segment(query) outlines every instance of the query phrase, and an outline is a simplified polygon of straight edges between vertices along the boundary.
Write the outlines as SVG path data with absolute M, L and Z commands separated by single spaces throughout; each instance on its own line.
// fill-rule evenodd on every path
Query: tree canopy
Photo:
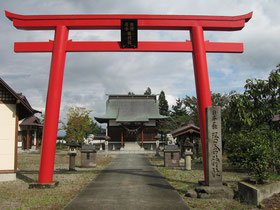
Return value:
M 161 115 L 168 116 L 169 114 L 169 110 L 168 101 L 166 99 L 164 91 L 162 90 L 160 93 L 158 101 L 159 101 L 159 111 Z
M 71 107 L 68 111 L 66 115 L 67 115 L 67 123 L 62 122 L 62 128 L 65 130 L 66 134 L 65 138 L 67 142 L 68 141 L 74 140 L 78 142 L 83 142 L 87 135 L 91 133 L 96 133 L 100 132 L 100 128 L 89 116 L 92 111 L 85 108 L 79 107 Z
M 151 95 L 152 93 L 151 88 L 149 86 L 144 93 L 144 95 Z

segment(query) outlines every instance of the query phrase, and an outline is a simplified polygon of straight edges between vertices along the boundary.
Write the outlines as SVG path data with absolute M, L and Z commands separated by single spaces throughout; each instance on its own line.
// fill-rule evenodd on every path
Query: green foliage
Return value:
M 163 90 L 160 92 L 159 99 L 159 112 L 161 115 L 168 116 L 169 114 L 169 110 L 168 101 L 166 99 L 164 91 Z
M 128 92 L 128 95 L 136 95 L 132 92 Z
M 187 115 L 186 106 L 184 104 L 184 99 L 182 99 L 178 98 L 177 100 L 176 98 L 176 105 L 172 105 L 171 117 L 172 116 L 185 116 Z
M 152 93 L 151 88 L 149 86 L 144 93 L 144 95 L 151 95 Z
M 67 117 L 67 123 L 62 123 L 62 127 L 66 132 L 65 140 L 68 141 L 74 140 L 78 142 L 83 142 L 87 135 L 91 131 L 92 127 L 92 121 L 89 115 L 92 111 L 81 107 L 72 107 L 68 110 Z
M 228 144 L 226 148 L 228 156 L 231 162 L 235 164 L 239 164 L 244 168 L 248 169 L 254 176 L 256 176 L 259 182 L 266 178 L 268 171 L 268 167 L 271 168 L 271 172 L 280 172 L 280 135 L 279 122 L 271 122 L 274 115 L 279 114 L 280 104 L 280 66 L 278 65 L 276 70 L 272 70 L 267 80 L 257 79 L 248 79 L 246 82 L 244 94 L 233 92 L 230 93 L 229 111 L 227 114 L 226 125 L 226 135 L 223 137 L 227 139 Z
M 250 129 L 257 127 L 261 125 L 266 124 L 271 127 L 271 120 L 275 114 L 279 114 L 280 100 L 280 66 L 278 65 L 276 70 L 272 71 L 269 76 L 267 80 L 257 79 L 248 79 L 244 87 L 245 89 L 244 94 L 240 94 L 232 91 L 230 98 L 231 97 L 230 107 L 231 111 L 230 115 L 230 119 L 235 119 L 231 122 L 230 126 L 233 132 L 241 127 L 247 127 Z
M 272 156 L 273 152 L 270 147 L 269 142 L 269 137 L 265 130 L 260 129 L 256 129 L 251 131 L 245 131 L 234 134 L 232 136 L 228 142 L 227 149 L 228 158 L 233 164 L 242 168 L 248 170 L 249 174 L 253 175 L 256 179 L 258 183 L 262 183 L 268 176 L 270 167 L 273 160 Z

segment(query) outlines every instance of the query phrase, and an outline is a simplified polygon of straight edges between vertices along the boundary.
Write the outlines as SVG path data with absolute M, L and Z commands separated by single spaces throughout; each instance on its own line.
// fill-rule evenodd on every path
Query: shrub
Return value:
M 273 154 L 272 149 L 270 146 L 269 135 L 261 129 L 256 129 L 252 131 L 245 131 L 235 134 L 231 135 L 226 149 L 228 156 L 228 158 L 232 164 L 240 167 L 247 170 L 249 174 L 256 178 L 257 183 L 262 183 L 267 178 L 270 167 L 273 162 Z

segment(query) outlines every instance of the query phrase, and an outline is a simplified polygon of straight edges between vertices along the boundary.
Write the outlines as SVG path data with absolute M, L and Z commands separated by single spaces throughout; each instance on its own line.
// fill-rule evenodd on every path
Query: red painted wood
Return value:
M 230 31 L 242 29 L 247 21 L 249 21 L 252 16 L 252 12 L 245 15 L 237 16 L 204 16 L 170 15 L 34 15 L 29 16 L 19 15 L 6 11 L 6 16 L 13 21 L 15 27 L 19 29 L 32 30 L 54 30 L 57 25 L 64 25 L 68 27 L 68 29 L 77 29 L 81 30 L 90 29 L 112 29 L 110 30 L 120 29 L 120 23 L 121 19 L 138 19 L 138 30 L 190 30 L 191 27 L 196 26 L 202 26 L 204 30 L 209 30 Z
M 206 57 L 206 52 L 243 52 L 243 43 L 222 43 L 208 42 L 204 40 L 203 31 L 207 30 L 218 31 L 228 31 L 241 30 L 244 26 L 252 17 L 252 12 L 245 15 L 237 16 L 195 16 L 173 15 L 27 15 L 19 15 L 6 11 L 6 15 L 13 23 L 16 28 L 27 30 L 56 30 L 55 41 L 46 42 L 24 43 L 15 43 L 15 52 L 53 52 L 46 111 L 46 115 L 43 139 L 43 145 L 39 178 L 39 183 L 49 183 L 52 181 L 58 120 L 65 59 L 66 52 L 81 52 L 92 51 L 101 52 L 105 51 L 126 52 L 192 52 L 194 65 L 197 94 L 199 110 L 202 146 L 203 150 L 204 168 L 205 168 L 206 147 L 205 130 L 205 108 L 211 105 L 211 98 Z M 121 19 L 138 19 L 138 30 L 191 30 L 191 41 L 181 42 L 138 42 L 138 49 L 120 49 L 119 42 L 73 42 L 67 39 L 69 29 L 81 30 L 88 29 L 98 30 L 99 29 L 120 29 Z M 123 143 L 123 134 L 121 142 Z
M 203 159 L 204 177 L 206 181 L 206 131 L 205 108 L 211 106 L 212 106 L 211 100 L 211 96 L 209 80 L 206 55 L 206 49 L 204 40 L 204 36 L 202 27 L 198 26 L 192 28 L 191 33 L 191 38 L 193 45 L 193 62 L 195 78 L 197 98 L 199 115 L 200 134 L 201 140 Z
M 53 175 L 55 155 L 57 134 L 60 108 L 61 98 L 63 79 L 64 70 L 66 54 L 66 47 L 68 36 L 68 30 L 66 26 L 58 26 L 55 32 L 55 43 L 53 49 L 51 65 L 50 73 L 48 90 L 46 106 L 45 113 L 45 119 L 43 133 L 43 139 L 41 153 L 41 159 L 39 175 L 38 179 L 39 183 L 51 183 L 53 180 Z
M 102 20 L 111 19 L 148 19 L 167 20 L 165 19 L 174 20 L 212 20 L 231 21 L 244 20 L 247 22 L 251 19 L 253 12 L 248 13 L 248 14 L 237 16 L 218 16 L 196 15 L 144 15 L 138 14 L 140 15 L 130 14 L 125 15 L 117 14 L 113 15 L 115 14 L 109 15 L 111 14 L 89 15 L 21 15 L 9 12 L 6 9 L 5 14 L 10 20 L 16 19 L 27 20 L 66 20 L 64 19 L 73 20 L 94 19 L 104 19 Z
M 129 48 L 125 49 L 120 47 L 120 42 L 93 41 L 81 42 L 74 42 L 68 39 L 66 50 L 68 52 L 192 52 L 192 42 L 188 41 L 184 42 L 153 42 L 155 41 L 147 42 L 138 42 L 138 48 L 134 49 Z M 21 42 L 15 43 L 14 52 L 30 52 L 32 53 L 37 52 L 52 52 L 53 46 L 53 40 L 48 42 Z M 215 53 L 219 52 L 228 53 L 243 53 L 243 43 L 222 43 L 205 41 L 206 52 L 211 53 Z
M 27 130 L 26 141 L 26 150 L 29 150 L 30 146 L 30 128 L 31 127 L 27 126 Z

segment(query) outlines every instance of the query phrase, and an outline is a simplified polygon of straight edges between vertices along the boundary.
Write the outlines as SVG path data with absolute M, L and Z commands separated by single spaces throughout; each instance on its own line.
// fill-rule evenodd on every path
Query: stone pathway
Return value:
M 151 165 L 147 158 L 142 154 L 119 154 L 79 195 L 69 203 L 65 210 L 89 209 L 118 210 L 136 210 L 143 209 L 148 210 L 152 209 L 169 210 L 182 210 L 189 209 L 183 200 L 179 195 L 167 181 L 166 179 L 162 177 L 155 167 Z

